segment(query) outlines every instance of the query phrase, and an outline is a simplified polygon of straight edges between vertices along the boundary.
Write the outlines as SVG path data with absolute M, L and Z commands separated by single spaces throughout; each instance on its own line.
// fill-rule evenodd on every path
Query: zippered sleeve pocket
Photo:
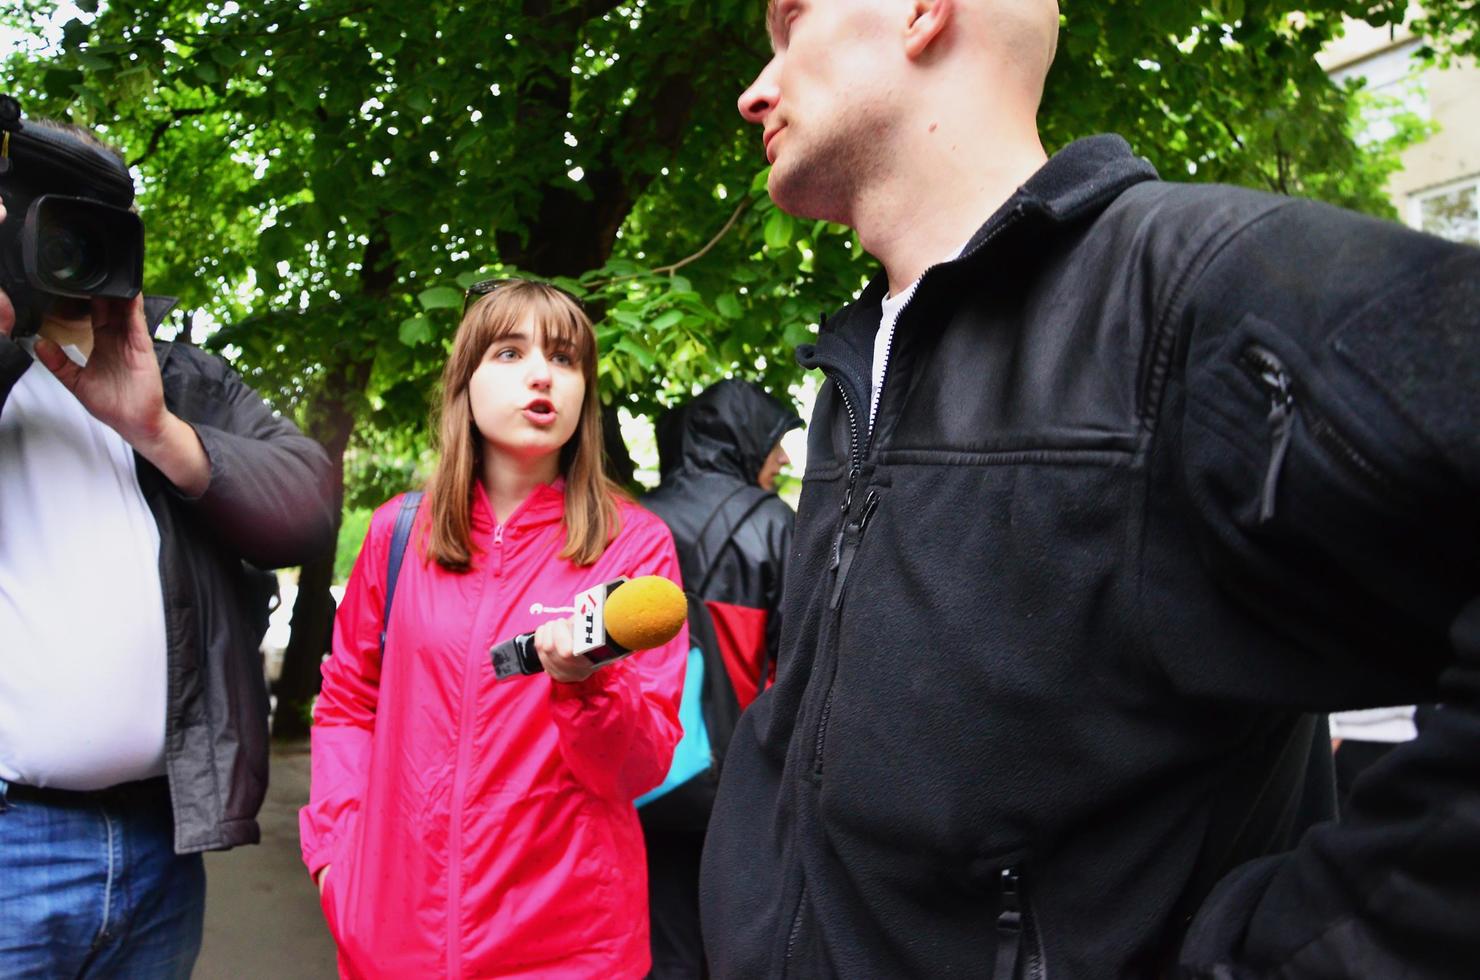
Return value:
M 1387 660 L 1395 650 L 1442 652 L 1447 621 L 1475 586 L 1476 516 L 1417 432 L 1385 396 L 1326 345 L 1303 343 L 1299 334 L 1249 314 L 1226 336 L 1188 360 L 1179 447 L 1181 474 L 1205 561 L 1221 581 L 1267 616 L 1277 616 L 1283 632 L 1371 651 Z
M 1399 520 L 1422 512 L 1421 475 L 1395 448 L 1401 441 L 1382 420 L 1389 410 L 1376 390 L 1358 401 L 1338 393 L 1328 377 L 1330 365 L 1320 365 L 1276 326 L 1248 315 L 1209 362 L 1188 364 L 1185 461 L 1190 487 L 1207 491 L 1241 527 L 1252 530 L 1306 517 L 1311 506 L 1351 502 L 1354 518 L 1361 520 L 1365 511 Z

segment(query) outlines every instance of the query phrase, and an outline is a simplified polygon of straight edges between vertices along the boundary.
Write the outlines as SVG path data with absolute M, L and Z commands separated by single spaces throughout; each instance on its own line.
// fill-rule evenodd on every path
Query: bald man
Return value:
M 1480 252 L 1324 206 L 1232 188 L 1167 184 L 1116 135 L 1093 136 L 1046 156 L 1035 119 L 1059 24 L 1055 4 L 1041 0 L 777 0 L 767 15 L 775 55 L 739 100 L 743 116 L 761 127 L 773 199 L 795 215 L 848 223 L 883 271 L 798 354 L 827 377 L 817 401 L 785 598 L 778 682 L 745 714 L 731 744 L 703 859 L 703 932 L 717 977 L 876 977 L 1471 976 L 1480 960 L 1480 599 Z M 1323 822 L 1333 806 L 1325 711 L 1413 701 L 1444 701 L 1435 723 L 1359 782 L 1346 823 Z

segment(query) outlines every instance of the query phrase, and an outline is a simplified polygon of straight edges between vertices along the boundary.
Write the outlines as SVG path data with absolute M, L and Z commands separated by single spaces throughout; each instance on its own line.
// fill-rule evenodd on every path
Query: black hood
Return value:
M 756 482 L 767 456 L 785 433 L 803 424 L 795 412 L 752 382 L 731 379 L 714 384 L 690 402 L 669 411 L 658 422 L 656 427 L 660 456 L 660 468 L 664 477 L 674 470 L 696 470 L 721 472 L 738 477 L 748 483 Z

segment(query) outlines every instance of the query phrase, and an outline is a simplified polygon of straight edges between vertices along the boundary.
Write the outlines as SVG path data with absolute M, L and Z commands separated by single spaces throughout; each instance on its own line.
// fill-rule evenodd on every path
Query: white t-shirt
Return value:
M 919 277 L 898 294 L 885 296 L 881 302 L 881 319 L 874 341 L 872 365 L 872 387 L 868 430 L 872 432 L 877 413 L 879 400 L 887 370 L 895 328 L 899 314 L 911 299 L 920 282 Z M 941 262 L 952 261 L 960 256 L 969 242 L 969 240 Z
M 1331 737 L 1357 741 L 1387 743 L 1399 743 L 1414 739 L 1417 735 L 1415 720 L 1415 706 L 1409 705 L 1369 709 L 1355 710 L 1331 714 L 1329 720 Z
M 38 360 L 18 380 L 0 412 L 0 779 L 31 785 L 88 790 L 163 774 L 167 688 L 166 640 L 159 564 L 159 531 L 138 484 L 133 450 L 114 430 L 98 422 Z M 65 350 L 78 364 L 86 361 L 74 347 Z

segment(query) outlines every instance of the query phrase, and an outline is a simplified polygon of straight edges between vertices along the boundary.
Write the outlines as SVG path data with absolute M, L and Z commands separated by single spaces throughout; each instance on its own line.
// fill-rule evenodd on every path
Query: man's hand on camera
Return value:
M 170 412 L 165 405 L 161 375 L 144 314 L 143 295 L 130 300 L 94 299 L 91 305 L 93 348 L 85 365 L 78 365 L 53 341 L 42 336 L 35 345 L 35 356 L 63 383 L 93 416 L 114 429 L 141 455 L 148 459 L 186 496 L 200 496 L 209 485 L 210 462 L 193 428 Z
M 0 289 L 0 335 L 7 337 L 12 336 L 15 323 L 15 313 L 13 305 L 7 294 Z M 0 223 L 4 222 L 7 213 L 2 200 L 0 203 Z

